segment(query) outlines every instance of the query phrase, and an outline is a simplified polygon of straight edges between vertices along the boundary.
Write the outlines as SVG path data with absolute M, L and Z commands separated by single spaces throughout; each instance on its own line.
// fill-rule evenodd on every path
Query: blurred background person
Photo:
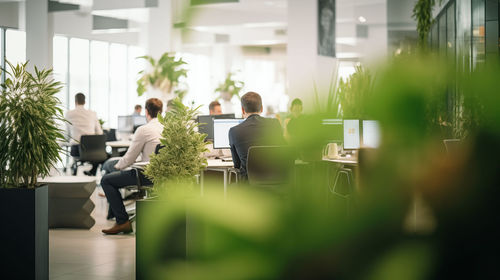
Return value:
M 73 157 L 77 158 L 80 156 L 79 151 L 79 146 L 81 135 L 99 135 L 104 133 L 99 122 L 97 115 L 94 111 L 88 110 L 84 108 L 85 102 L 85 96 L 82 92 L 75 95 L 75 109 L 68 111 L 65 116 L 68 121 L 67 127 L 68 135 L 70 139 L 70 143 L 72 144 L 70 154 Z M 91 171 L 84 171 L 84 175 L 95 176 L 99 163 L 93 163 Z M 76 164 L 73 164 L 72 169 L 72 174 L 75 175 L 77 171 Z
M 286 118 L 283 124 L 284 130 L 284 135 L 286 140 L 290 142 L 290 138 L 293 137 L 294 133 L 296 132 L 299 120 L 302 115 L 303 107 L 302 101 L 298 98 L 296 98 L 292 101 L 290 109 L 290 117 Z
M 212 115 L 221 115 L 222 113 L 221 104 L 217 101 L 212 101 L 209 105 L 209 114 Z
M 133 115 L 136 116 L 140 116 L 142 112 L 142 106 L 140 104 L 136 104 L 138 105 L 135 105 Z

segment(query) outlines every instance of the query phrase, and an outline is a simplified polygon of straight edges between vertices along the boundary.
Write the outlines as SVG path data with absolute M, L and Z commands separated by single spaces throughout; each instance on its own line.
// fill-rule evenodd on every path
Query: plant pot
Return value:
M 49 245 L 48 222 L 48 186 L 44 185 L 33 189 L 19 188 L 0 188 L 0 219 L 2 223 L 2 230 L 0 230 L 0 239 L 2 242 L 2 248 L 0 252 L 1 265 L 2 269 L 1 274 L 2 279 L 33 279 L 40 280 L 49 278 Z
M 230 92 L 225 91 L 221 92 L 221 96 L 220 94 L 221 97 L 224 101 L 229 102 L 231 101 L 233 96 L 232 95 Z
M 160 200 L 142 200 L 136 202 L 136 279 L 163 279 L 161 273 L 167 265 L 173 262 L 184 261 L 190 258 L 190 248 L 198 247 L 202 234 L 201 227 L 189 218 L 189 214 L 185 207 L 170 207 L 170 201 Z

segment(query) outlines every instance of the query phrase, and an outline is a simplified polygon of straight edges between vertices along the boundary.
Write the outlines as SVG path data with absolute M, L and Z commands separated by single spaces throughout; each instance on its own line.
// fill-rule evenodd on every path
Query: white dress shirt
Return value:
M 96 113 L 90 110 L 85 109 L 83 105 L 77 105 L 75 109 L 71 110 L 66 113 L 66 118 L 69 122 L 67 129 L 69 133 L 70 139 L 71 144 L 78 144 L 82 135 L 90 135 L 103 134 L 103 132 L 98 119 Z
M 140 162 L 148 162 L 150 159 L 150 155 L 154 152 L 156 147 L 160 142 L 161 134 L 163 130 L 163 125 L 159 122 L 157 118 L 153 118 L 146 124 L 139 127 L 134 134 L 132 142 L 128 150 L 125 155 L 121 158 L 115 166 L 116 169 L 121 170 L 126 168 L 133 164 L 137 159 L 140 154 L 141 158 Z

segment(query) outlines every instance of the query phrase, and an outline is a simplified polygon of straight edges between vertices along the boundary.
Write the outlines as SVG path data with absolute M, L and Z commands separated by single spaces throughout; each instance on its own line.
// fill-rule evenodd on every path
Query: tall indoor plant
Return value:
M 219 93 L 219 98 L 223 99 L 226 102 L 230 102 L 234 95 L 235 96 L 239 96 L 240 93 L 244 86 L 244 82 L 242 81 L 237 80 L 233 78 L 234 73 L 233 72 L 229 72 L 226 77 L 223 83 L 222 83 L 215 89 L 215 93 Z
M 207 134 L 201 134 L 195 131 L 197 124 L 192 121 L 196 114 L 198 108 L 193 109 L 182 104 L 179 99 L 174 99 L 172 109 L 163 116 L 158 117 L 164 128 L 160 141 L 163 146 L 156 155 L 151 156 L 150 164 L 145 169 L 145 175 L 151 179 L 158 194 L 158 199 L 137 201 L 136 265 L 136 279 L 151 279 L 151 268 L 161 263 L 180 257 L 185 259 L 187 252 L 187 237 L 194 232 L 189 229 L 189 222 L 186 212 L 181 223 L 177 224 L 175 232 L 165 232 L 164 228 L 157 228 L 158 220 L 163 220 L 166 213 L 157 211 L 174 200 L 184 200 L 194 195 L 193 189 L 196 182 L 196 177 L 205 167 L 207 162 L 203 155 L 206 150 L 204 139 Z M 162 245 L 166 253 L 160 256 L 152 256 L 150 248 L 152 236 L 160 236 L 164 241 Z
M 137 81 L 137 91 L 139 96 L 141 96 L 150 88 L 158 90 L 162 93 L 162 99 L 166 101 L 175 97 L 179 97 L 181 100 L 188 91 L 179 87 L 181 79 L 187 76 L 187 71 L 184 67 L 187 63 L 180 58 L 176 58 L 174 53 L 165 53 L 157 60 L 150 56 L 144 56 L 138 57 L 149 62 L 149 68 L 138 73 L 143 76 Z
M 0 231 L 0 238 L 4 245 L 0 253 L 3 267 L 2 275 L 8 278 L 25 279 L 48 279 L 48 187 L 38 184 L 37 177 L 49 175 L 50 170 L 60 158 L 61 149 L 57 142 L 64 139 L 63 132 L 58 128 L 57 121 L 64 121 L 62 110 L 58 107 L 60 103 L 56 95 L 61 90 L 61 83 L 53 80 L 51 69 L 38 69 L 35 65 L 33 73 L 27 71 L 27 62 L 15 66 L 7 62 L 10 70 L 1 69 L 6 72 L 6 80 L 1 86 L 0 105 L 0 218 L 3 224 L 7 228 Z

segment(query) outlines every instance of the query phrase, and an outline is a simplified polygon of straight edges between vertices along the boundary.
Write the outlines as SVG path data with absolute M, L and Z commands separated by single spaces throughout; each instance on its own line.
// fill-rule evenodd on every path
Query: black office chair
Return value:
M 76 175 L 76 171 L 79 163 L 84 164 L 82 163 L 89 162 L 95 164 L 99 164 L 104 162 L 108 157 L 106 150 L 106 135 L 82 135 L 80 140 L 79 151 L 79 156 L 75 158 L 74 169 L 74 175 Z
M 290 147 L 282 146 L 254 146 L 249 148 L 247 159 L 247 169 L 248 181 L 250 185 L 270 186 L 285 185 L 291 183 L 293 178 L 294 162 L 295 160 L 293 151 Z
M 105 129 L 107 130 L 103 130 L 103 132 L 106 136 L 106 142 L 115 141 L 117 141 L 116 134 L 116 129 Z

